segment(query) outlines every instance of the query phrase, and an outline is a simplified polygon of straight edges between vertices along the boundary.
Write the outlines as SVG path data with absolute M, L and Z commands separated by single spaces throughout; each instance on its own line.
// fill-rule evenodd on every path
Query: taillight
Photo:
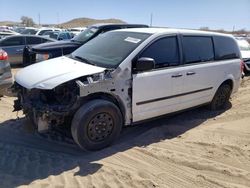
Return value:
M 5 50 L 0 49 L 0 60 L 8 60 L 8 56 L 7 52 L 3 51 Z

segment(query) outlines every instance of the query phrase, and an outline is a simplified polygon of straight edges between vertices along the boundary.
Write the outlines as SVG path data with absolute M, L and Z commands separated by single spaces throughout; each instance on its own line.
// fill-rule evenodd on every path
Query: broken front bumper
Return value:
M 64 124 L 75 112 L 80 105 L 80 101 L 78 96 L 74 95 L 74 91 L 71 91 L 70 96 L 66 94 L 62 95 L 60 99 L 58 94 L 55 94 L 55 90 L 42 90 L 36 89 L 28 90 L 19 85 L 15 83 L 13 88 L 17 93 L 18 98 L 14 102 L 14 111 L 22 110 L 25 115 L 35 124 L 38 129 L 38 131 L 43 132 L 49 130 L 51 127 Z M 64 88 L 63 92 L 67 92 Z

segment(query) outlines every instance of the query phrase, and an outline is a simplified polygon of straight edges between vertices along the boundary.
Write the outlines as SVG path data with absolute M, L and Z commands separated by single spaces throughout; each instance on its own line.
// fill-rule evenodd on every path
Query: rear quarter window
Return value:
M 216 60 L 232 59 L 236 58 L 240 58 L 240 52 L 238 46 L 236 42 L 233 38 L 222 36 L 214 36 L 214 42 L 215 48 Z

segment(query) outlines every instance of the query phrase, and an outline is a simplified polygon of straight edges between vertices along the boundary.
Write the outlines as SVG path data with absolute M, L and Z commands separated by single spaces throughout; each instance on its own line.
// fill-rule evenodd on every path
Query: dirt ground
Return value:
M 86 188 L 101 187 L 176 187 L 246 187 L 250 187 L 250 77 L 245 77 L 238 92 L 231 100 L 232 105 L 226 111 L 212 112 L 203 107 L 173 116 L 163 118 L 136 126 L 124 129 L 119 139 L 113 146 L 97 152 L 84 152 L 79 150 L 70 137 L 63 137 L 58 131 L 43 135 L 38 134 L 31 129 L 29 123 L 23 118 L 21 113 L 17 114 L 12 112 L 13 98 L 7 97 L 2 98 L 0 102 L 0 187 L 82 187 Z

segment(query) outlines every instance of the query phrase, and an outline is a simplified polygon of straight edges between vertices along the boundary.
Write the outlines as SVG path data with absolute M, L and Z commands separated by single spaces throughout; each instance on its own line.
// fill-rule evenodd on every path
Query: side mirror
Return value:
M 155 60 L 151 58 L 146 57 L 142 57 L 140 58 L 136 61 L 134 69 L 137 71 L 145 71 L 153 69 L 155 66 Z

